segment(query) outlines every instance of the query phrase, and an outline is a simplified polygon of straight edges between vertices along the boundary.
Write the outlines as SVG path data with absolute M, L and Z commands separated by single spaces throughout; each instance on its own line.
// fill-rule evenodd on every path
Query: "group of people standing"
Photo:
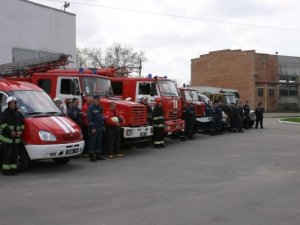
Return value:
M 103 109 L 100 103 L 100 96 L 94 95 L 96 96 L 89 96 L 83 106 L 81 111 L 79 107 L 79 99 L 73 98 L 69 104 L 67 111 L 67 115 L 75 122 L 81 127 L 83 135 L 85 141 L 85 145 L 84 154 L 87 153 L 91 162 L 95 162 L 98 160 L 112 159 L 115 157 L 123 157 L 124 155 L 120 153 L 121 135 L 120 129 L 122 121 L 124 120 L 123 116 L 119 114 L 116 110 L 116 106 L 115 102 L 111 102 L 108 110 L 103 114 Z
M 222 101 L 212 103 L 211 103 L 210 99 L 206 105 L 206 117 L 212 117 L 211 122 L 205 124 L 204 129 L 204 133 L 207 134 L 213 135 L 217 134 L 221 134 L 222 132 L 223 123 L 226 123 L 226 117 L 223 122 L 223 113 L 229 118 L 229 122 L 228 126 L 232 132 L 243 132 L 245 127 L 247 129 L 251 127 L 251 115 L 249 103 L 248 101 L 242 102 L 237 103 L 230 106 L 224 106 Z M 255 128 L 258 128 L 259 123 L 262 129 L 263 127 L 263 116 L 264 110 L 260 102 L 255 110 L 256 119 L 255 124 Z

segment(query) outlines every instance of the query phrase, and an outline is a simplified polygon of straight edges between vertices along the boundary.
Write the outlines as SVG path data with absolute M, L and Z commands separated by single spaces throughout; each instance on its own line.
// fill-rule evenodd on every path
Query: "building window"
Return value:
M 298 85 L 296 84 L 298 81 L 298 76 L 292 75 L 279 75 L 279 95 L 282 96 L 297 96 L 298 94 Z
M 259 97 L 263 97 L 264 88 L 260 87 L 257 88 L 257 93 Z
M 269 97 L 273 97 L 275 92 L 275 89 L 272 87 L 270 87 L 269 90 Z

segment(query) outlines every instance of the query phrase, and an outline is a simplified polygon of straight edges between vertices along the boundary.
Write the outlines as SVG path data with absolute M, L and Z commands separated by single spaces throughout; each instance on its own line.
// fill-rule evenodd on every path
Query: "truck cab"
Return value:
M 83 151 L 84 143 L 80 128 L 71 120 L 64 115 L 57 107 L 46 93 L 42 89 L 35 85 L 30 83 L 10 80 L 0 79 L 0 114 L 7 108 L 6 99 L 10 96 L 17 98 L 17 106 L 25 118 L 25 129 L 22 138 L 22 151 L 19 152 L 19 158 L 18 169 L 22 171 L 27 169 L 31 160 L 52 159 L 56 162 L 61 163 L 65 163 L 69 161 L 71 157 L 78 155 Z
M 164 112 L 165 124 L 165 130 L 166 134 L 171 135 L 176 135 L 181 134 L 184 130 L 184 122 L 182 119 L 182 104 L 181 99 L 176 88 L 175 82 L 171 80 L 164 78 L 160 78 L 156 79 L 152 78 L 146 78 L 140 77 L 136 78 L 124 77 L 110 77 L 109 79 L 111 80 L 113 89 L 115 94 L 120 97 L 124 99 L 129 98 L 133 101 L 140 102 L 141 98 L 148 98 L 148 104 L 153 108 L 155 103 L 155 99 L 159 96 L 162 100 L 162 107 Z

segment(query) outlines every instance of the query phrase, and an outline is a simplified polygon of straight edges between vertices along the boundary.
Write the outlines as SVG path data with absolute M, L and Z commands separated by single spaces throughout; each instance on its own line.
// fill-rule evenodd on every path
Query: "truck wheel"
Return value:
M 27 170 L 29 167 L 30 163 L 30 159 L 25 149 L 26 148 L 22 148 L 19 152 L 18 157 L 18 166 L 17 164 L 18 171 L 22 172 Z
M 66 157 L 62 158 L 53 158 L 53 161 L 58 164 L 64 164 L 68 163 L 71 159 L 69 157 Z

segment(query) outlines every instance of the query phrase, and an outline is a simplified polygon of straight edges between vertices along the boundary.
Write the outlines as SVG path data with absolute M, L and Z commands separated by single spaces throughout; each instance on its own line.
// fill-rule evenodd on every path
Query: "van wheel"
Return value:
M 30 163 L 30 159 L 25 149 L 26 148 L 23 148 L 19 150 L 18 157 L 18 163 L 17 165 L 18 171 L 22 172 L 27 170 L 29 167 Z
M 69 157 L 66 157 L 62 158 L 53 158 L 53 161 L 58 164 L 64 164 L 68 163 L 71 159 Z

